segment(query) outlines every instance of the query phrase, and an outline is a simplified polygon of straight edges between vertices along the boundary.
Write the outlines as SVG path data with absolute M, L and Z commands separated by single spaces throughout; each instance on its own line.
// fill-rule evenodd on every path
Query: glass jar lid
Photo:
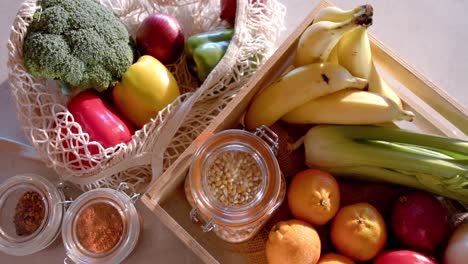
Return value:
M 22 256 L 34 253 L 43 249 L 52 243 L 58 236 L 62 219 L 64 212 L 64 194 L 52 182 L 41 176 L 34 174 L 20 174 L 12 177 L 6 180 L 0 187 L 0 250 L 8 254 L 13 255 Z
M 121 191 L 119 186 L 118 190 L 103 188 L 92 190 L 82 194 L 74 201 L 66 212 L 62 226 L 62 239 L 69 258 L 76 263 L 120 263 L 132 252 L 137 243 L 140 231 L 140 218 L 134 205 L 137 195 L 131 197 Z
M 254 134 L 244 130 L 233 129 L 223 131 L 212 136 L 205 141 L 196 152 L 189 171 L 189 184 L 192 197 L 196 205 L 196 212 L 192 211 L 192 217 L 196 218 L 195 214 L 199 214 L 210 223 L 233 227 L 247 225 L 261 219 L 274 208 L 280 192 L 281 174 L 278 163 L 275 157 L 275 150 L 278 141 L 269 137 L 264 137 L 266 128 L 261 128 Z M 275 136 L 273 132 L 267 130 Z

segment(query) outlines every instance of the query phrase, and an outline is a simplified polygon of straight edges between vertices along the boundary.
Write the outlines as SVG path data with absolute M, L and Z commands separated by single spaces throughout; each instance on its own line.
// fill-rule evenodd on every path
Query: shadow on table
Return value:
M 24 135 L 24 133 L 19 122 L 17 118 L 16 112 L 15 99 L 12 93 L 12 89 L 7 78 L 1 82 L 0 87 L 0 121 L 2 125 L 0 127 L 0 136 L 12 139 L 18 141 L 22 143 L 29 144 Z

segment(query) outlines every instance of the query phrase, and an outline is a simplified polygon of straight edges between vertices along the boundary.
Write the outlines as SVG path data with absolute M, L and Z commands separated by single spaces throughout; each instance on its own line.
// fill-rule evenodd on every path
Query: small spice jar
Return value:
M 140 219 L 134 204 L 138 195 L 129 196 L 122 191 L 126 184 L 122 184 L 117 190 L 106 188 L 95 189 L 82 194 L 71 204 L 65 215 L 62 225 L 62 238 L 68 256 L 74 263 L 120 263 L 133 251 L 138 241 L 141 226 Z
M 213 231 L 220 238 L 228 242 L 236 243 L 245 241 L 253 237 L 261 228 L 284 200 L 286 185 L 275 156 L 278 146 L 278 138 L 275 133 L 263 125 L 253 133 L 243 130 L 234 129 L 223 131 L 212 136 L 205 141 L 195 153 L 185 184 L 185 191 L 187 199 L 192 207 L 190 218 L 195 222 L 201 222 L 203 232 Z
M 58 237 L 62 220 L 65 211 L 64 204 L 65 197 L 61 189 L 56 187 L 52 182 L 45 178 L 35 174 L 20 174 L 12 177 L 6 180 L 0 187 L 0 250 L 11 255 L 23 256 L 37 252 L 47 247 Z

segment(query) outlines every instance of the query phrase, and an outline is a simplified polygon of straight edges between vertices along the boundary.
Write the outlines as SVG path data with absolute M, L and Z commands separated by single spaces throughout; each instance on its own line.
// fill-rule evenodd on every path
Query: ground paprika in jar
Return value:
M 109 264 L 120 263 L 130 255 L 137 245 L 141 227 L 140 218 L 134 204 L 139 195 L 134 193 L 131 197 L 122 191 L 129 188 L 127 184 L 121 183 L 117 189 L 103 188 L 95 189 L 84 193 L 79 196 L 72 202 L 65 215 L 62 225 L 62 238 L 65 249 L 67 253 L 67 258 L 75 263 L 94 263 Z
M 85 208 L 78 218 L 76 226 L 76 232 L 78 240 L 83 247 L 94 253 L 100 253 L 105 252 L 113 248 L 120 240 L 123 232 L 123 223 L 122 218 L 116 208 L 109 204 L 105 203 L 96 203 Z

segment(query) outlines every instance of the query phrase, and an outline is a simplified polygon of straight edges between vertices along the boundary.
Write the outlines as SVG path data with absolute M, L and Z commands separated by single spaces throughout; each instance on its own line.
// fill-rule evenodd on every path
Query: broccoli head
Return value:
M 24 64 L 28 72 L 35 77 L 43 77 L 58 80 L 70 87 L 74 93 L 91 88 L 102 91 L 115 84 L 126 71 L 133 62 L 135 54 L 132 41 L 126 28 L 114 14 L 93 0 L 40 0 L 41 8 L 34 15 L 23 44 Z

